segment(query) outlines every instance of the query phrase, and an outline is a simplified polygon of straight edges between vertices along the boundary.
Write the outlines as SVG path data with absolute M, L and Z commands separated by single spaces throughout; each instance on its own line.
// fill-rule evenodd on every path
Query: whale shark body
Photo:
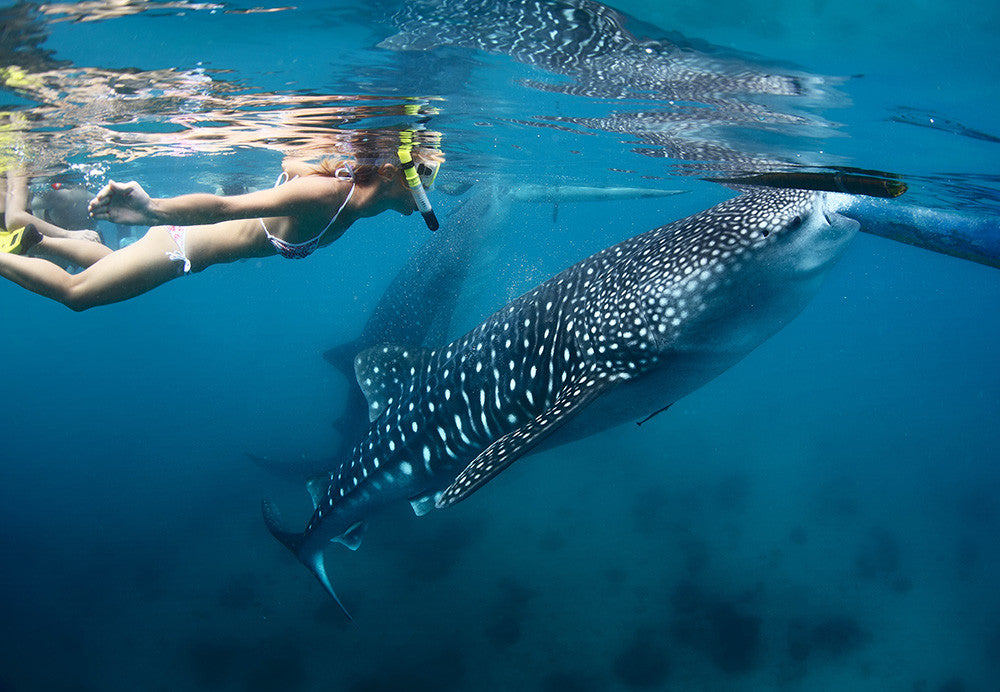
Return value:
M 328 350 L 323 355 L 324 359 L 353 382 L 354 376 L 354 359 L 359 352 L 385 342 L 420 347 L 444 343 L 451 318 L 474 253 L 482 246 L 484 239 L 506 216 L 506 199 L 495 185 L 483 185 L 463 200 L 447 217 L 443 229 L 433 235 L 411 256 L 386 289 L 357 337 Z M 341 443 L 333 456 L 338 463 L 351 453 L 351 446 L 368 428 L 367 406 L 360 388 L 349 386 L 342 415 L 334 423 L 341 436 Z
M 493 177 L 474 186 L 447 215 L 439 232 L 433 233 L 409 258 L 387 287 L 370 313 L 359 334 L 323 352 L 323 358 L 349 381 L 337 406 L 342 410 L 332 423 L 339 437 L 328 458 L 273 459 L 255 454 L 247 454 L 253 462 L 276 476 L 296 481 L 305 481 L 340 465 L 350 455 L 356 440 L 365 434 L 370 424 L 364 393 L 355 380 L 355 356 L 370 347 L 388 343 L 418 348 L 436 346 L 445 343 L 453 314 L 475 255 L 482 253 L 489 237 L 508 221 L 512 203 L 552 204 L 556 208 L 564 202 L 600 202 L 673 196 L 686 193 L 682 190 L 650 188 L 515 184 Z
M 406 0 L 390 20 L 397 32 L 377 44 L 398 54 L 411 53 L 414 60 L 449 60 L 453 65 L 470 61 L 454 60 L 456 52 L 502 56 L 530 69 L 517 69 L 517 84 L 534 90 L 583 98 L 559 100 L 557 112 L 544 113 L 546 98 L 541 100 L 537 109 L 514 120 L 526 125 L 626 135 L 646 145 L 634 150 L 641 154 L 686 162 L 677 170 L 687 175 L 696 171 L 738 174 L 784 169 L 800 165 L 835 165 L 839 160 L 827 154 L 802 155 L 824 149 L 815 140 L 839 135 L 839 124 L 826 119 L 830 111 L 849 102 L 837 87 L 844 80 L 807 72 L 658 29 L 594 0 Z M 609 114 L 608 107 L 616 101 L 620 104 Z
M 355 360 L 356 374 L 367 400 L 371 427 L 342 465 L 310 484 L 316 509 L 303 533 L 283 529 L 275 507 L 265 500 L 263 507 L 267 528 L 307 566 L 339 604 L 325 571 L 325 549 L 331 541 L 358 548 L 368 516 L 390 503 L 409 500 L 418 515 L 462 500 L 540 443 L 557 444 L 657 412 L 725 371 L 791 320 L 808 303 L 823 277 L 860 226 L 837 211 L 852 206 L 852 197 L 838 193 L 756 188 L 700 213 L 634 237 L 583 260 L 505 306 L 463 337 L 435 350 L 385 345 L 363 351 Z
M 508 56 L 518 62 L 569 78 L 570 83 L 529 80 L 528 85 L 541 90 L 605 98 L 635 98 L 660 100 L 693 98 L 697 100 L 735 94 L 782 96 L 800 96 L 815 89 L 823 80 L 812 75 L 766 67 L 735 56 L 721 56 L 719 49 L 699 50 L 678 36 L 651 38 L 635 35 L 629 25 L 662 33 L 598 2 L 590 0 L 445 0 L 432 2 L 410 0 L 392 19 L 400 32 L 381 41 L 379 47 L 397 51 L 428 51 L 446 45 Z

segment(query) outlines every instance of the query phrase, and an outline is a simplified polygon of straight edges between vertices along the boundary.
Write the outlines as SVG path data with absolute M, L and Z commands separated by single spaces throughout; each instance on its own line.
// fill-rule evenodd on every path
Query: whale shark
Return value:
M 514 121 L 527 125 L 626 134 L 647 144 L 636 152 L 652 156 L 677 159 L 705 171 L 760 171 L 797 164 L 831 165 L 839 162 L 815 141 L 839 136 L 840 125 L 820 115 L 850 102 L 837 86 L 845 79 L 816 74 L 686 38 L 675 32 L 665 32 L 593 0 L 407 0 L 390 20 L 397 32 L 379 42 L 378 47 L 412 55 L 415 60 L 440 60 L 461 50 L 502 56 L 533 69 L 515 71 L 517 84 L 542 92 L 584 97 L 587 101 L 559 100 L 557 112 L 537 112 Z M 621 100 L 616 112 L 606 113 L 609 103 Z M 807 162 L 801 156 L 805 150 L 814 151 Z M 649 106 L 631 113 L 639 103 Z M 505 72 L 492 78 L 508 80 Z
M 541 90 L 605 98 L 674 99 L 701 99 L 738 94 L 797 96 L 822 92 L 824 78 L 790 70 L 778 70 L 735 55 L 723 55 L 721 49 L 707 45 L 697 46 L 678 35 L 639 36 L 632 28 L 641 29 L 643 34 L 665 33 L 593 0 L 411 0 L 391 18 L 399 32 L 382 40 L 377 46 L 394 51 L 429 51 L 446 45 L 508 56 L 517 61 L 569 79 L 556 81 L 526 80 L 528 85 Z
M 412 253 L 380 296 L 357 335 L 326 350 L 322 358 L 348 380 L 341 400 L 336 401 L 341 411 L 332 423 L 339 436 L 328 458 L 275 459 L 251 453 L 247 456 L 258 466 L 277 476 L 296 481 L 305 481 L 340 465 L 343 459 L 349 457 L 356 441 L 365 434 L 370 424 L 365 397 L 355 378 L 355 356 L 368 348 L 386 343 L 415 347 L 432 347 L 445 343 L 455 309 L 476 255 L 482 252 L 490 237 L 510 219 L 512 205 L 518 203 L 534 204 L 587 203 L 670 197 L 685 194 L 687 190 L 647 187 L 516 184 L 495 175 L 453 193 L 459 201 L 448 213 L 440 230 L 432 234 Z
M 554 116 L 535 116 L 531 124 L 559 129 L 605 132 L 629 136 L 630 151 L 646 156 L 673 159 L 671 170 L 682 175 L 704 174 L 712 171 L 733 175 L 788 170 L 815 158 L 831 164 L 833 157 L 805 154 L 798 142 L 821 140 L 836 132 L 836 125 L 817 116 L 803 113 L 787 113 L 744 101 L 718 100 L 709 107 L 684 103 L 652 110 L 618 111 L 598 117 Z
M 725 371 L 770 337 L 803 309 L 860 225 L 840 212 L 857 206 L 855 196 L 833 192 L 746 187 L 741 194 L 704 211 L 626 240 L 579 262 L 506 305 L 462 337 L 434 349 L 385 344 L 368 349 L 355 358 L 356 377 L 366 397 L 371 427 L 340 465 L 309 485 L 316 509 L 302 533 L 284 528 L 276 506 L 265 500 L 262 507 L 267 529 L 305 565 L 343 609 L 325 569 L 325 548 L 333 541 L 357 550 L 370 514 L 393 503 L 409 501 L 418 515 L 462 501 L 519 458 L 541 445 L 558 444 L 656 413 Z

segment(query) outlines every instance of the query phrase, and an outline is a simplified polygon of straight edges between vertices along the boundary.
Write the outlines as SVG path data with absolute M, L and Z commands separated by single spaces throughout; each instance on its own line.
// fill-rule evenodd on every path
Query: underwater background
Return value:
M 731 370 L 640 427 L 629 425 L 523 459 L 465 503 L 417 519 L 405 504 L 374 517 L 360 551 L 330 546 L 327 565 L 353 623 L 263 526 L 259 500 L 274 497 L 298 527 L 311 511 L 301 483 L 275 475 L 253 459 L 293 463 L 330 458 L 347 383 L 321 355 L 358 334 L 381 293 L 428 234 L 418 218 L 382 214 L 303 262 L 251 260 L 210 269 L 127 302 L 79 313 L 0 282 L 3 437 L 0 448 L 0 691 L 209 690 L 911 690 L 918 692 L 996 690 L 1000 676 L 1000 474 L 996 462 L 1000 445 L 1000 274 L 994 269 L 861 233 L 802 315 Z M 684 113 L 698 93 L 612 92 L 592 74 L 559 70 L 565 57 L 498 50 L 506 28 L 491 18 L 496 44 L 471 45 L 487 31 L 441 2 L 275 6 L 179 3 L 3 5 L 3 61 L 44 77 L 0 90 L 0 110 L 27 115 L 26 150 L 39 177 L 72 169 L 95 191 L 109 179 L 138 180 L 155 196 L 271 185 L 283 154 L 314 129 L 398 126 L 401 103 L 430 104 L 447 159 L 432 199 L 444 226 L 464 184 L 633 186 L 685 190 L 683 195 L 644 200 L 540 204 L 508 199 L 475 259 L 448 334 L 459 336 L 499 307 L 577 260 L 620 240 L 699 211 L 734 193 L 705 179 L 722 170 L 852 167 L 899 173 L 911 188 L 900 201 L 1000 219 L 998 98 L 1000 10 L 994 2 L 628 2 L 613 3 L 640 33 L 704 58 L 737 61 L 761 73 L 792 71 L 811 87 L 792 97 L 750 94 L 759 109 L 738 119 L 744 99 L 701 99 L 698 113 L 722 114 L 705 130 L 686 117 L 683 142 L 658 140 L 659 124 L 613 128 L 616 114 Z M 395 50 L 383 42 L 440 9 L 443 25 L 423 50 Z M 534 3 L 465 3 L 471 16 L 510 16 Z

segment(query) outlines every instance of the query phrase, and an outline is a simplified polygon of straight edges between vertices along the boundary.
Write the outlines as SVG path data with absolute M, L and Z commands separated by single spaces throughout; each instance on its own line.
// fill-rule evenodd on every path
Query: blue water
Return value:
M 995 464 L 1000 443 L 1000 280 L 996 270 L 870 236 L 858 236 L 804 314 L 734 368 L 641 427 L 627 426 L 523 460 L 465 503 L 418 519 L 405 505 L 375 517 L 359 552 L 330 548 L 330 576 L 356 620 L 350 625 L 312 578 L 262 526 L 259 498 L 276 497 L 297 527 L 310 512 L 301 487 L 262 471 L 247 454 L 292 460 L 328 457 L 345 384 L 320 354 L 356 334 L 384 288 L 427 233 L 418 219 L 386 215 L 365 222 L 307 261 L 255 260 L 213 268 L 130 301 L 80 314 L 0 282 L 3 441 L 0 445 L 0 690 L 11 690 L 832 690 L 995 690 L 1000 669 L 1000 472 Z M 522 80 L 559 84 L 567 79 L 502 55 L 452 46 L 414 54 L 383 50 L 397 5 L 308 4 L 264 14 L 153 2 L 139 14 L 88 21 L 66 10 L 42 16 L 32 4 L 2 9 L 28 17 L 66 91 L 48 101 L 0 90 L 1 103 L 34 115 L 32 141 L 40 176 L 73 166 L 95 189 L 107 179 L 136 179 L 159 197 L 237 183 L 258 188 L 273 182 L 289 123 L 279 118 L 305 100 L 367 115 L 336 127 L 399 125 L 392 108 L 411 97 L 433 97 L 448 161 L 438 181 L 455 184 L 486 179 L 675 188 L 688 194 L 658 200 L 514 206 L 477 261 L 452 326 L 455 335 L 562 268 L 618 240 L 705 208 L 732 194 L 674 159 L 636 153 L 650 143 L 578 122 L 554 129 L 551 118 L 594 118 L 661 107 L 654 95 L 622 99 L 541 91 Z M 803 128 L 736 126 L 718 137 L 733 148 L 818 167 L 849 166 L 903 174 L 911 203 L 1000 217 L 997 35 L 1000 11 L 992 2 L 672 2 L 630 1 L 614 5 L 662 34 L 758 64 L 839 78 L 825 100 L 758 99 L 775 112 L 802 115 Z M 151 88 L 116 111 L 117 99 L 88 89 L 126 70 Z M 177 136 L 186 128 L 226 133 L 214 146 Z M 442 218 L 455 203 L 443 190 L 433 198 Z

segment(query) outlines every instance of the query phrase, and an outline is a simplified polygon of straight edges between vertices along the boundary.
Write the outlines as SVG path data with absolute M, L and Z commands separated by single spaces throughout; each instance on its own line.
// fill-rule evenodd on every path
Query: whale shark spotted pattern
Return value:
M 264 502 L 264 515 L 270 531 L 297 555 L 336 600 L 324 567 L 324 549 L 332 540 L 357 549 L 369 514 L 390 503 L 408 499 L 418 514 L 462 500 L 558 430 L 561 442 L 656 412 L 715 377 L 773 334 L 801 310 L 817 289 L 819 281 L 859 226 L 837 213 L 851 198 L 837 193 L 763 189 L 747 192 L 700 213 L 619 243 L 569 268 L 504 307 L 466 335 L 439 349 L 425 350 L 383 345 L 358 354 L 356 375 L 368 401 L 372 427 L 340 467 L 311 484 L 316 509 L 302 534 L 285 531 L 272 504 Z
M 799 96 L 812 92 L 823 84 L 823 78 L 793 71 L 769 69 L 742 59 L 706 53 L 686 44 L 662 38 L 651 39 L 635 36 L 626 25 L 638 23 L 609 7 L 590 0 L 411 0 L 393 18 L 400 32 L 378 43 L 383 48 L 400 51 L 431 50 L 440 46 L 454 46 L 509 56 L 516 61 L 571 78 L 572 84 L 530 80 L 526 83 L 541 90 L 609 98 L 692 99 L 699 102 L 723 94 L 763 94 L 779 96 Z
M 409 258 L 382 294 L 359 334 L 323 352 L 323 358 L 340 373 L 354 382 L 354 360 L 358 352 L 388 342 L 414 347 L 435 346 L 445 342 L 453 313 L 474 255 L 483 252 L 484 243 L 508 217 L 511 202 L 558 204 L 562 202 L 594 202 L 671 196 L 685 194 L 684 190 L 648 188 L 523 184 L 514 184 L 495 175 L 480 183 L 448 213 L 440 231 L 429 235 L 425 241 Z M 337 405 L 343 409 L 333 423 L 339 437 L 328 458 L 273 459 L 253 454 L 248 455 L 258 466 L 283 478 L 303 482 L 338 466 L 351 455 L 355 443 L 367 430 L 370 424 L 363 392 L 356 384 L 349 384 Z
M 432 51 L 443 46 L 506 56 L 531 68 L 517 83 L 536 90 L 586 97 L 587 102 L 560 101 L 559 113 L 534 113 L 523 121 L 528 125 L 595 130 L 632 135 L 649 145 L 636 150 L 642 154 L 694 162 L 680 169 L 690 175 L 694 170 L 739 173 L 769 171 L 804 164 L 819 165 L 836 163 L 823 154 L 801 159 L 804 139 L 814 151 L 816 138 L 836 135 L 838 126 L 819 114 L 846 103 L 836 87 L 842 80 L 775 65 L 702 42 L 691 42 L 672 31 L 670 35 L 593 0 L 408 0 L 392 19 L 399 32 L 379 42 L 380 47 L 396 51 Z M 605 106 L 592 100 L 627 99 L 624 111 L 594 117 Z M 629 112 L 636 101 L 657 103 L 638 112 Z

